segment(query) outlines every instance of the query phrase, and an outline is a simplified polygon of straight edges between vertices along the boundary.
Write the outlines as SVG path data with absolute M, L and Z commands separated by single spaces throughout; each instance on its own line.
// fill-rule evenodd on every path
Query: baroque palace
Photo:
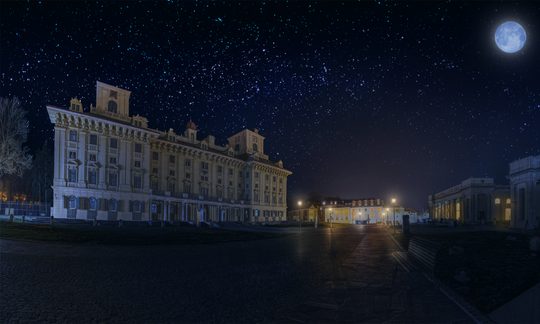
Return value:
M 72 98 L 69 108 L 47 106 L 50 121 L 55 125 L 54 180 L 53 186 L 54 198 L 52 213 L 53 217 L 89 220 L 168 221 L 207 222 L 235 221 L 244 222 L 272 222 L 286 220 L 287 177 L 292 173 L 284 169 L 282 161 L 272 162 L 264 152 L 264 138 L 257 129 L 253 131 L 246 129 L 228 138 L 228 144 L 224 146 L 216 145 L 214 137 L 210 135 L 203 139 L 198 139 L 196 125 L 189 121 L 183 134 L 176 134 L 173 129 L 162 131 L 149 128 L 147 118 L 137 115 L 129 116 L 129 105 L 130 91 L 97 81 L 96 106 L 91 105 L 89 111 L 83 111 L 81 101 Z

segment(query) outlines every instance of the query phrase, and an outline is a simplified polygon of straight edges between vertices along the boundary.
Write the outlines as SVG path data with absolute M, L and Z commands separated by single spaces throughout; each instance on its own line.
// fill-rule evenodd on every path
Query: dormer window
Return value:
M 108 112 L 113 113 L 117 114 L 115 113 L 119 112 L 116 110 L 118 110 L 116 101 L 113 100 L 109 100 L 108 105 Z

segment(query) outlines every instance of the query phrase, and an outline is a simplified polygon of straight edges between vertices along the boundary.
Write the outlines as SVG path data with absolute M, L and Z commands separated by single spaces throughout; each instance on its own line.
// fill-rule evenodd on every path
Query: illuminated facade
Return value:
M 395 219 L 396 224 L 402 224 L 402 215 L 410 215 L 409 222 L 418 222 L 416 212 L 404 208 L 400 206 L 393 206 L 385 204 L 384 200 L 376 198 L 368 198 L 366 199 L 358 199 L 343 201 L 330 202 L 323 206 L 323 214 L 325 222 L 348 224 L 371 224 L 382 223 L 391 224 Z
M 50 120 L 55 126 L 54 175 L 54 199 L 52 215 L 58 218 L 142 221 L 152 220 L 197 222 L 210 221 L 272 222 L 286 220 L 287 177 L 292 173 L 284 169 L 282 161 L 272 162 L 264 152 L 264 137 L 256 130 L 244 130 L 228 138 L 228 144 L 224 146 L 216 145 L 213 135 L 199 140 L 197 126 L 190 120 L 183 134 L 176 134 L 173 129 L 162 131 L 149 128 L 147 118 L 138 115 L 129 116 L 130 91 L 97 82 L 96 106 L 91 105 L 89 111 L 84 111 L 80 100 L 72 99 L 69 109 L 47 106 Z
M 512 162 L 509 166 L 509 170 L 510 188 L 513 202 L 512 207 L 512 213 L 514 216 L 511 223 L 512 227 L 526 229 L 540 228 L 540 155 L 532 156 Z
M 464 223 L 509 223 L 511 219 L 511 200 L 508 186 L 495 185 L 493 178 L 470 178 L 457 185 L 428 197 L 431 217 L 436 220 L 444 219 L 449 220 L 454 220 Z

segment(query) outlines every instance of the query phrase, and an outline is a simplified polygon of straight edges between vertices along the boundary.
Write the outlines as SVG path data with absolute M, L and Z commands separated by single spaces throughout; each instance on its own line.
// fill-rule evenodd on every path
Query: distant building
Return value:
M 400 206 L 385 205 L 384 200 L 377 198 L 362 198 L 364 199 L 342 200 L 331 201 L 322 207 L 324 222 L 351 224 L 369 224 L 384 223 L 391 224 L 395 219 L 396 224 L 402 224 L 402 215 L 410 215 L 409 221 L 414 223 L 418 221 L 416 212 Z
M 532 229 L 540 227 L 540 155 L 535 156 L 530 156 L 510 163 L 509 168 L 509 175 L 512 200 L 512 213 L 514 216 L 511 223 L 512 227 L 526 229 Z
M 431 216 L 436 220 L 444 219 L 449 220 L 454 220 L 464 223 L 485 223 L 489 222 L 504 223 L 509 223 L 511 219 L 511 202 L 509 188 L 508 186 L 495 184 L 493 178 L 470 178 L 457 185 L 437 193 L 429 196 L 428 200 Z
M 188 122 L 183 134 L 176 134 L 174 130 L 162 131 L 149 128 L 147 118 L 138 115 L 130 116 L 129 111 L 130 91 L 102 83 L 97 81 L 96 106 L 90 106 L 90 111 L 84 111 L 80 100 L 72 99 L 69 108 L 47 106 L 50 121 L 55 125 L 54 176 L 54 199 L 52 214 L 57 218 L 146 221 L 151 220 L 200 222 L 205 221 L 272 222 L 285 220 L 286 214 L 287 177 L 292 173 L 284 169 L 282 161 L 272 162 L 264 152 L 264 137 L 256 130 L 244 130 L 228 138 L 228 144 L 224 146 L 216 145 L 213 135 L 199 140 L 197 126 L 192 121 Z

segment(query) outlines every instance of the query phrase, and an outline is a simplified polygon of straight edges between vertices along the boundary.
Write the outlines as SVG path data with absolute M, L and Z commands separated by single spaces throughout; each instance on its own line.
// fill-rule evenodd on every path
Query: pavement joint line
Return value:
M 490 320 L 472 305 L 468 303 L 461 298 L 456 295 L 453 291 L 441 282 L 432 276 L 431 276 L 424 271 L 421 271 L 424 277 L 430 282 L 441 292 L 456 305 L 470 317 L 474 322 L 478 324 L 485 323 L 494 323 Z M 403 251 L 405 251 L 403 248 L 387 230 L 388 235 L 397 246 Z

